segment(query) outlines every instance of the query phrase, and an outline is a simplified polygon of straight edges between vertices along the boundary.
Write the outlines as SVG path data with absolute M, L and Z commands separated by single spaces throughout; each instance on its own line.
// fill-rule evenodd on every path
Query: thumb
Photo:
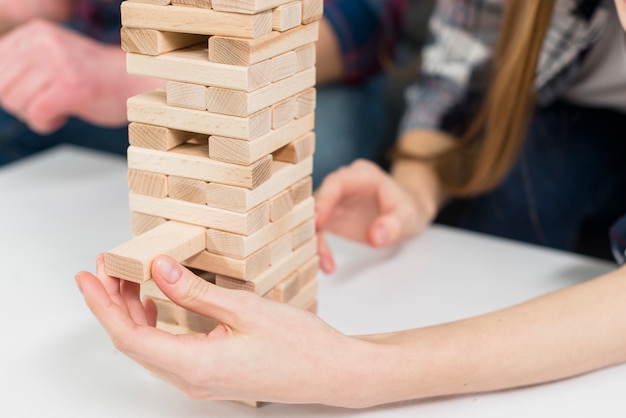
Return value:
M 178 305 L 192 311 L 232 326 L 237 326 L 236 321 L 235 309 L 238 305 L 235 301 L 233 295 L 235 291 L 216 286 L 197 276 L 169 256 L 161 255 L 153 260 L 151 267 L 152 277 L 162 292 L 171 300 Z

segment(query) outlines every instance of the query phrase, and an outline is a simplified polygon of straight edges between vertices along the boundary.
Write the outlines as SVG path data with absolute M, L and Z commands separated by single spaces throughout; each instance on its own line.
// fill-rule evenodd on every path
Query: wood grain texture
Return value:
M 147 29 L 123 27 L 121 30 L 121 46 L 123 51 L 130 53 L 135 53 L 153 56 L 198 44 L 202 44 L 206 45 L 208 41 L 208 36 L 204 35 L 160 31 L 153 29 Z
M 273 9 L 272 22 L 272 30 L 282 32 L 299 26 L 302 22 L 302 4 L 299 0 L 294 2 L 279 6 Z
M 128 128 L 129 132 L 129 139 L 130 145 L 138 147 L 166 151 L 178 146 L 197 137 L 200 134 L 172 129 L 166 127 L 136 123 L 130 123 Z M 205 140 L 208 145 L 208 136 L 206 136 Z
M 281 161 L 295 164 L 314 155 L 315 149 L 315 141 L 316 137 L 314 132 L 311 132 L 293 141 L 272 153 L 275 161 Z
M 271 252 L 269 247 L 265 247 L 245 258 L 241 259 L 220 255 L 206 251 L 203 251 L 185 260 L 183 264 L 196 268 L 209 271 L 220 275 L 224 275 L 243 280 L 248 280 L 258 275 L 270 267 L 271 257 Z
M 268 10 L 292 1 L 294 0 L 212 0 L 212 7 L 216 10 L 231 12 L 250 14 L 254 14 L 264 10 Z

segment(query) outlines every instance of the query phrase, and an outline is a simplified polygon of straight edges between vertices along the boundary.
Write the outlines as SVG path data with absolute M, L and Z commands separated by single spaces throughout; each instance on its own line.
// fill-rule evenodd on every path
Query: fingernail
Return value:
M 76 283 L 78 287 L 80 292 L 81 292 L 81 294 L 83 293 L 81 285 L 79 278 L 79 275 L 78 274 L 74 276 L 75 280 Z
M 374 230 L 374 244 L 378 246 L 383 245 L 388 241 L 389 237 L 389 235 L 387 231 L 384 227 L 380 226 Z
M 175 261 L 168 257 L 159 257 L 156 262 L 157 271 L 158 271 L 163 280 L 170 284 L 174 284 L 180 279 L 182 275 L 182 271 L 179 266 Z
M 334 269 L 334 265 L 333 260 L 329 257 L 325 255 L 320 254 L 320 263 L 321 267 L 324 272 L 330 272 Z

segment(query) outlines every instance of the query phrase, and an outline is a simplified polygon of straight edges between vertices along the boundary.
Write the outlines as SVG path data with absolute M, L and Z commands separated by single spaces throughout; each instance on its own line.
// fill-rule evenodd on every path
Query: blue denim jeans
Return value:
M 600 108 L 592 108 L 560 102 L 545 108 L 537 109 L 532 119 L 524 148 L 518 161 L 505 181 L 495 191 L 471 200 L 455 202 L 442 217 L 442 221 L 472 230 L 523 241 L 607 258 L 611 258 L 608 231 L 611 223 L 626 212 L 626 116 L 622 113 Z

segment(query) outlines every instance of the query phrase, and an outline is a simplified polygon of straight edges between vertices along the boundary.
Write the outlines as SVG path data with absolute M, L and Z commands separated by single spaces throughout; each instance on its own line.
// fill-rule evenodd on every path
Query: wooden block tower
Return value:
M 271 299 L 315 311 L 317 304 L 317 258 L 311 176 L 314 147 L 315 69 L 315 46 L 324 0 L 127 0 L 122 3 L 122 47 L 127 53 L 128 73 L 167 80 L 166 88 L 141 94 L 128 100 L 129 137 L 128 160 L 132 239 L 105 254 L 105 269 L 109 275 L 141 283 L 143 294 L 154 299 L 159 309 L 158 326 L 178 333 L 209 332 L 215 325 L 212 321 L 176 306 L 163 295 L 150 279 L 150 265 L 156 255 L 168 254 L 216 285 L 252 291 Z

